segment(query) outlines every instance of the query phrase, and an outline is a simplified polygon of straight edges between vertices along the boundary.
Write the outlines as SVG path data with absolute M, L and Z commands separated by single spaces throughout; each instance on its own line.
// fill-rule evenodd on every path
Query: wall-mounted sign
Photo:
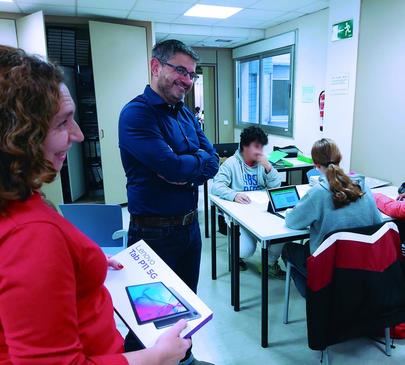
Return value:
M 347 95 L 349 92 L 349 82 L 350 78 L 349 73 L 338 73 L 330 76 L 329 82 L 328 89 L 327 91 L 328 95 Z
M 304 85 L 303 87 L 302 85 L 302 102 L 305 103 L 313 103 L 314 101 L 315 90 L 314 86 L 308 86 Z
M 348 20 L 333 25 L 332 28 L 332 41 L 335 41 L 350 38 L 353 36 L 353 20 Z

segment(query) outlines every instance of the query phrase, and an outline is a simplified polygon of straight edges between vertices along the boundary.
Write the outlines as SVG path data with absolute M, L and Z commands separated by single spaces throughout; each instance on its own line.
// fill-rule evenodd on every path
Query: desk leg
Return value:
M 228 224 L 227 225 L 227 240 L 228 264 L 228 272 L 232 272 L 231 265 L 232 267 L 231 250 L 231 243 L 232 245 L 231 238 L 231 230 Z
M 233 307 L 235 303 L 234 301 L 235 297 L 234 293 L 235 285 L 235 269 L 234 260 L 235 262 L 234 253 L 234 230 L 235 232 L 233 220 L 232 222 L 231 220 L 231 226 L 230 230 L 231 236 L 230 238 L 231 242 L 230 246 L 231 264 L 231 304 Z
M 235 295 L 234 302 L 234 309 L 237 313 L 240 309 L 240 268 L 239 264 L 240 250 L 240 228 L 238 224 L 235 224 L 234 227 L 234 240 L 233 238 L 234 244 L 233 254 L 234 256 L 234 297 Z
M 217 262 L 216 264 L 217 259 L 216 234 L 216 209 L 215 205 L 212 205 L 211 208 L 211 252 L 212 276 L 212 280 L 216 280 L 217 278 Z
M 209 238 L 209 214 L 208 195 L 208 184 L 207 180 L 204 184 L 204 212 L 205 230 L 205 237 L 208 238 Z
M 261 253 L 262 257 L 262 318 L 261 331 L 262 329 L 261 338 L 261 344 L 263 348 L 268 348 L 268 248 L 266 244 L 262 244 L 262 249 Z

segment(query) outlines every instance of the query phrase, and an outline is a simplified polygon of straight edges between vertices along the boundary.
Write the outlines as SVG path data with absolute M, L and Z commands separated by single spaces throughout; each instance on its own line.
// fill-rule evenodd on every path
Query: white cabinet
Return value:
M 146 32 L 144 27 L 89 21 L 93 69 L 100 140 L 101 155 L 103 174 L 105 203 L 110 204 L 127 202 L 126 187 L 126 178 L 122 167 L 118 145 L 118 123 L 120 111 L 125 104 L 143 91 L 145 86 L 148 82 L 148 66 Z

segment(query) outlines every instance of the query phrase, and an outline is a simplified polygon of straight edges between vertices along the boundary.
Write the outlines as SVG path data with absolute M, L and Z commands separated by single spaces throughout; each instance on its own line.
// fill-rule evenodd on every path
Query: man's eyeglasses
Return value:
M 178 74 L 184 76 L 189 76 L 192 81 L 195 82 L 199 77 L 199 75 L 197 73 L 193 72 L 189 72 L 185 67 L 181 66 L 174 65 L 170 63 L 159 60 L 159 61 L 162 65 L 166 65 L 174 69 L 177 73 Z

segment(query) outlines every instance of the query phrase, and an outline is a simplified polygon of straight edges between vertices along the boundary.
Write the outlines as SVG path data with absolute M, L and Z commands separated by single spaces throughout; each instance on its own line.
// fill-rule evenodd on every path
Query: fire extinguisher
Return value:
M 320 117 L 320 131 L 323 131 L 324 114 L 325 98 L 325 90 L 324 90 L 319 94 L 318 101 Z

